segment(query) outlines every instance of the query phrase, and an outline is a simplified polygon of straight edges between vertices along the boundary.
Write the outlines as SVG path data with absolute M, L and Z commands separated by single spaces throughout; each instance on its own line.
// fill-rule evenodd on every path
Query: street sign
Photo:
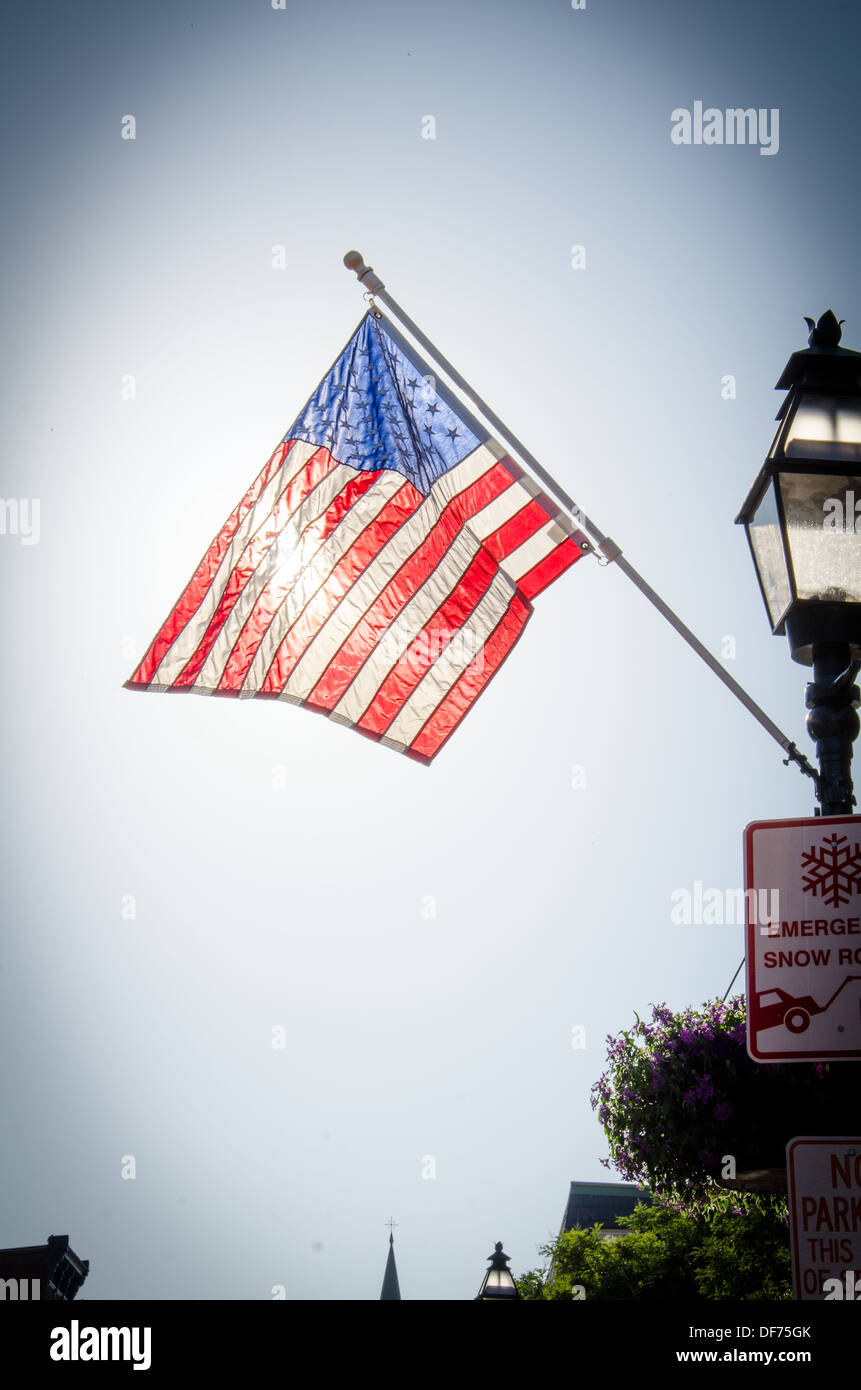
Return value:
M 861 816 L 753 822 L 745 830 L 747 1044 L 750 1057 L 761 1062 L 861 1058 Z
M 842 1300 L 861 1301 L 861 1138 L 797 1137 L 787 1144 L 787 1164 L 794 1296 L 801 1300 Z

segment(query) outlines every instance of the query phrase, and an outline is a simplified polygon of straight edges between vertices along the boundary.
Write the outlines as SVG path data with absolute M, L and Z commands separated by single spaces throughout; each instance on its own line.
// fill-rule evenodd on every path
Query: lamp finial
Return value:
M 809 330 L 808 342 L 810 347 L 834 348 L 839 344 L 842 334 L 841 326 L 845 320 L 837 320 L 833 312 L 829 309 L 820 318 L 817 324 L 813 320 L 805 315 L 805 321 Z

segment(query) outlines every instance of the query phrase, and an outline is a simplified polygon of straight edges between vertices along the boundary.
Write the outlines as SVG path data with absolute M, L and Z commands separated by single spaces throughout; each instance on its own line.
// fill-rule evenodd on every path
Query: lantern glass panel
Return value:
M 861 476 L 779 473 L 779 483 L 786 524 L 787 544 L 791 557 L 798 599 L 815 599 L 840 602 L 861 602 L 861 529 L 855 531 L 856 497 L 861 501 Z
M 770 482 L 748 526 L 749 538 L 772 625 L 776 629 L 792 598 L 784 553 L 774 485 Z
M 516 1293 L 516 1288 L 513 1277 L 508 1269 L 492 1269 L 488 1271 L 484 1292 L 493 1296 L 503 1296 Z
M 788 423 L 783 442 L 784 455 L 788 458 L 809 458 L 841 460 L 861 460 L 861 403 L 858 399 L 804 394 Z

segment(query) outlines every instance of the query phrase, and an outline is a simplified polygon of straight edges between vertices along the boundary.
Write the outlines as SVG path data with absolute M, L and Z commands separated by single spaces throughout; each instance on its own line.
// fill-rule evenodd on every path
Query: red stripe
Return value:
M 582 556 L 583 552 L 574 540 L 568 538 L 558 546 L 517 581 L 518 589 L 528 599 L 532 599 Z
M 431 760 L 454 731 L 516 643 L 532 611 L 532 606 L 515 594 L 504 616 L 484 645 L 483 650 L 467 668 L 425 724 L 407 751 L 421 760 Z
M 295 441 L 291 439 L 278 445 L 260 473 L 214 539 L 180 598 L 159 631 L 131 680 L 133 684 L 145 685 L 151 682 L 163 658 L 179 634 L 199 607 L 239 526 L 277 472 Z
M 465 523 L 510 485 L 510 476 L 504 468 L 495 463 L 484 475 L 449 502 L 426 538 L 406 560 L 358 622 L 332 659 L 308 697 L 307 703 L 326 709 L 334 708 L 385 631 L 441 561 Z
M 371 703 L 356 725 L 360 730 L 383 735 L 442 650 L 435 642 L 435 637 L 457 632 L 469 618 L 498 571 L 496 561 L 484 550 L 480 550 L 456 587 L 423 628 L 412 645 L 384 680 Z
M 544 510 L 549 520 L 558 520 L 563 523 L 567 520 L 564 512 L 560 512 L 558 505 L 545 491 L 534 491 L 535 485 L 535 478 L 508 454 L 500 460 L 506 467 L 514 480 L 522 482 L 533 498 Z
M 513 552 L 533 535 L 542 525 L 547 523 L 549 519 L 548 515 L 538 502 L 530 500 L 524 507 L 484 540 L 483 544 L 499 562 Z
M 274 508 L 254 537 L 249 541 L 228 577 L 215 611 L 198 646 L 173 684 L 180 687 L 193 685 L 240 593 L 280 531 L 309 494 L 330 471 L 338 466 L 326 449 L 319 447 L 282 492 Z
M 281 642 L 261 688 L 261 693 L 273 695 L 279 694 L 305 650 L 346 593 L 382 547 L 419 507 L 424 500 L 421 494 L 406 480 L 376 517 L 360 534 L 307 605 Z
M 329 506 L 326 512 L 308 525 L 296 540 L 294 553 L 290 558 L 288 578 L 275 573 L 263 588 L 246 620 L 229 657 L 218 685 L 218 692 L 240 691 L 262 640 L 274 617 L 282 606 L 289 592 L 300 583 L 305 572 L 344 517 L 361 498 L 381 477 L 382 470 L 361 472 L 350 480 Z

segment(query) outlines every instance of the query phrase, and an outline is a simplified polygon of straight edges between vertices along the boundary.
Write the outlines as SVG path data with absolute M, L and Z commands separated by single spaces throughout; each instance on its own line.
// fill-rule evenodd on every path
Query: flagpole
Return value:
M 484 417 L 496 432 L 513 450 L 594 541 L 607 563 L 615 563 L 618 567 L 786 753 L 785 763 L 795 762 L 803 772 L 817 782 L 818 774 L 807 759 L 790 740 L 627 560 L 620 547 L 592 521 L 456 370 L 386 290 L 385 284 L 357 251 L 349 251 L 343 258 L 345 266 L 354 272 L 373 300 L 379 299 L 401 323 L 416 341 Z

